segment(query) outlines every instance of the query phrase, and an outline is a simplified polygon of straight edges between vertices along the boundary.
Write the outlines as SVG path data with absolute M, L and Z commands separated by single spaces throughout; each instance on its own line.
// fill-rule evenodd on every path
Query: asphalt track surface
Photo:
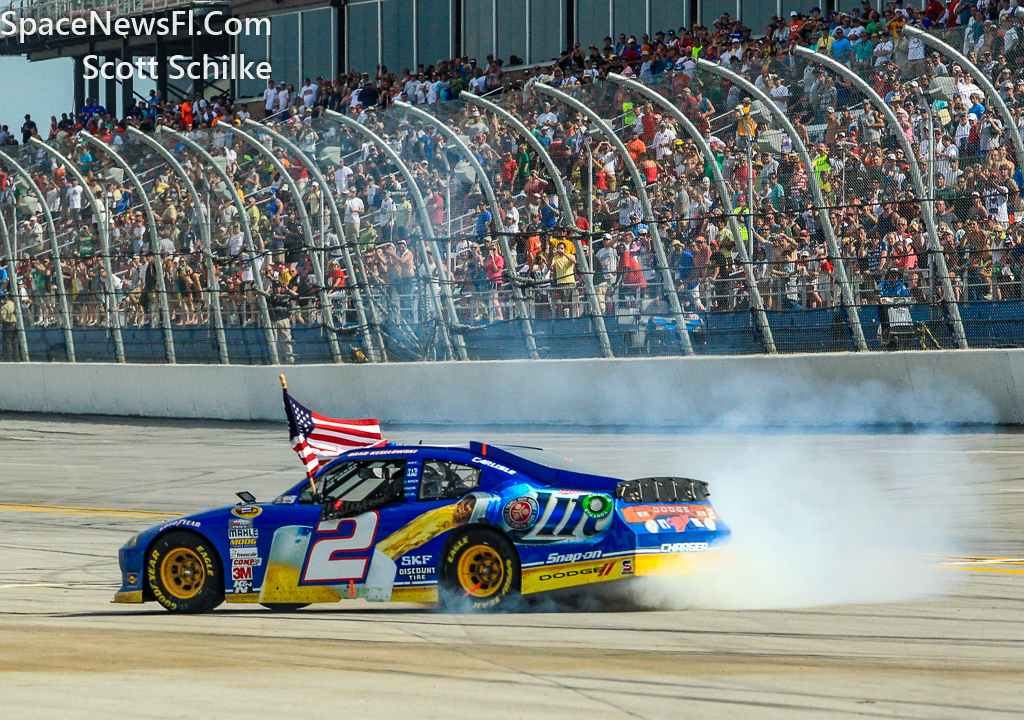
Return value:
M 110 605 L 118 578 L 116 550 L 132 533 L 170 516 L 231 502 L 237 489 L 268 499 L 301 475 L 282 425 L 0 415 L 0 707 L 5 718 L 473 718 L 826 718 L 831 717 L 1020 718 L 1024 712 L 1024 435 L 1006 432 L 914 436 L 882 434 L 596 434 L 568 431 L 525 434 L 495 428 L 470 432 L 421 428 L 395 431 L 400 440 L 459 443 L 469 439 L 541 445 L 626 476 L 674 470 L 710 480 L 718 511 L 739 535 L 743 499 L 757 490 L 731 491 L 737 456 L 768 468 L 783 453 L 815 456 L 808 472 L 828 467 L 879 483 L 896 477 L 894 492 L 921 490 L 912 502 L 956 530 L 955 552 L 921 559 L 941 579 L 940 588 L 911 599 L 887 600 L 886 585 L 845 588 L 812 586 L 805 577 L 780 596 L 754 589 L 704 601 L 705 609 L 659 610 L 613 592 L 501 615 L 450 614 L 417 605 L 378 605 L 355 601 L 278 615 L 256 606 L 225 606 L 205 617 L 174 617 L 156 606 Z M 830 489 L 802 506 L 804 518 L 848 501 L 833 477 L 812 478 Z M 934 509 L 949 487 L 963 488 L 950 502 L 971 507 L 965 518 Z M 848 594 L 854 601 L 821 605 L 816 601 Z M 852 519 L 879 513 L 857 506 Z M 782 503 L 788 487 L 773 488 Z M 659 607 L 686 605 L 679 597 Z M 761 609 L 715 609 L 745 604 Z

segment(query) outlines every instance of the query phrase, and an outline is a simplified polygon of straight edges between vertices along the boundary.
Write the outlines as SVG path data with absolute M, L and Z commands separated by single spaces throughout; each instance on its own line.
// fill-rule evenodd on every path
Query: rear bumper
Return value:
M 635 558 L 635 572 L 637 576 L 643 576 L 683 574 L 703 571 L 722 558 L 727 551 L 725 547 L 710 547 L 705 543 L 666 543 L 670 545 L 687 545 L 704 547 L 684 550 L 638 549 Z

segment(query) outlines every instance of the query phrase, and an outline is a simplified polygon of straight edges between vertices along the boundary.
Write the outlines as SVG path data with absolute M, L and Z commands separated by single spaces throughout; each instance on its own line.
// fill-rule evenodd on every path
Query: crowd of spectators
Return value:
M 501 59 L 456 58 L 427 67 L 304 80 L 298 87 L 271 81 L 262 97 L 244 104 L 225 97 L 167 100 L 154 92 L 118 119 L 94 101 L 40 129 L 29 116 L 16 132 L 0 126 L 0 145 L 30 169 L 58 230 L 64 288 L 77 325 L 105 325 L 116 311 L 121 325 L 159 325 L 158 268 L 166 281 L 172 325 L 210 324 L 211 286 L 217 282 L 225 324 L 260 324 L 259 273 L 272 322 L 288 352 L 291 323 L 326 322 L 325 302 L 339 324 L 356 322 L 352 286 L 358 284 L 383 317 L 412 327 L 444 314 L 445 293 L 456 306 L 452 324 L 513 320 L 516 289 L 533 317 L 575 317 L 591 312 L 591 298 L 605 316 L 664 313 L 667 294 L 676 292 L 687 312 L 730 311 L 749 307 L 749 285 L 737 261 L 737 242 L 751 249 L 754 278 L 768 309 L 829 308 L 839 303 L 834 264 L 844 262 L 858 303 L 876 304 L 881 282 L 896 279 L 918 303 L 1020 299 L 1024 268 L 1024 239 L 1017 227 L 1024 177 L 1003 120 L 966 69 L 901 33 L 907 23 L 943 35 L 994 83 L 1020 129 L 1024 129 L 1024 9 L 1009 0 L 930 1 L 920 10 L 895 1 L 880 13 L 869 2 L 825 17 L 818 8 L 774 20 L 759 34 L 726 14 L 709 26 L 606 38 L 585 48 L 578 42 L 549 65 L 507 70 Z M 56 272 L 42 209 L 0 163 L 0 204 L 10 225 L 18 202 L 16 276 L 27 322 L 44 326 L 58 323 Z M 160 140 L 182 160 L 207 209 L 199 213 L 183 180 L 125 131 L 130 125 L 149 133 L 165 125 L 204 145 L 233 180 L 247 217 L 202 158 L 175 141 Z M 641 173 L 653 214 L 646 211 L 624 161 L 586 118 L 531 88 L 534 80 L 577 94 L 612 124 Z M 329 183 L 321 188 L 293 154 L 262 135 L 287 173 L 221 128 L 253 117 L 278 130 L 316 161 Z M 753 81 L 792 122 L 814 165 L 806 168 L 767 111 L 738 88 L 697 68 L 697 57 L 721 64 Z M 441 257 L 424 240 L 428 233 L 403 178 L 379 147 L 326 117 L 325 110 L 340 111 L 380 134 L 413 170 Z M 562 202 L 541 159 L 511 127 L 491 113 L 455 99 L 463 92 L 486 96 L 517 116 L 548 151 L 568 188 L 569 206 Z M 890 127 L 847 81 L 795 56 L 794 46 L 810 47 L 846 65 L 875 88 L 898 117 L 899 127 Z M 652 84 L 687 116 L 711 144 L 715 157 L 705 157 L 668 112 L 620 86 L 602 81 L 612 71 Z M 486 201 L 480 181 L 435 127 L 392 105 L 396 98 L 423 107 L 466 139 L 496 191 L 497 209 Z M 110 229 L 112 275 L 107 277 L 88 191 L 59 163 L 27 142 L 36 136 L 73 158 Z M 159 237 L 152 237 L 136 189 L 105 154 L 79 141 L 84 131 L 110 144 L 137 169 L 158 219 Z M 945 297 L 923 217 L 931 204 L 955 297 Z M 916 194 L 909 177 L 912 162 L 935 187 L 928 198 Z M 828 251 L 823 213 L 833 221 L 841 259 Z M 655 244 L 661 238 L 673 284 L 662 281 Z M 731 196 L 721 198 L 713 181 L 712 161 L 720 167 Z M 821 186 L 826 206 L 815 205 L 807 188 L 811 172 Z M 327 204 L 333 197 L 343 216 L 342 234 L 335 233 Z M 204 252 L 200 224 L 209 213 L 211 252 Z M 309 216 L 315 243 L 305 242 L 301 209 Z M 908 138 L 916 157 L 906 157 L 894 133 Z M 2 293 L 13 292 L 4 264 Z M 254 228 L 252 246 L 246 240 L 244 223 Z M 737 238 L 727 207 L 739 221 Z

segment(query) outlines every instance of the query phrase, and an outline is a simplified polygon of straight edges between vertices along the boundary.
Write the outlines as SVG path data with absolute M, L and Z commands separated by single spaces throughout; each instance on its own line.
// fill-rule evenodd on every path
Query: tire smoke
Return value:
M 817 436 L 769 435 L 739 437 L 716 447 L 713 456 L 699 451 L 681 453 L 676 467 L 709 482 L 714 509 L 733 530 L 731 546 L 711 569 L 690 575 L 641 578 L 624 592 L 630 601 L 647 608 L 759 609 L 902 601 L 945 593 L 958 578 L 954 572 L 933 566 L 944 557 L 965 553 L 979 511 L 970 486 L 984 481 L 987 471 L 973 456 L 959 452 L 956 435 L 821 435 Z M 686 446 L 701 448 L 700 435 L 687 438 Z

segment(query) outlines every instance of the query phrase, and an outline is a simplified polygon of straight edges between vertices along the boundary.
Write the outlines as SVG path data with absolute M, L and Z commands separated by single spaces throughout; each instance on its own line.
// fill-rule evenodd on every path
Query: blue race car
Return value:
M 137 603 L 154 600 L 172 612 L 195 613 L 210 611 L 225 601 L 258 603 L 275 610 L 292 610 L 310 604 L 357 597 L 376 601 L 441 602 L 479 610 L 498 609 L 519 595 L 646 575 L 687 572 L 715 554 L 707 552 L 727 542 L 730 532 L 709 504 L 706 483 L 674 476 L 623 480 L 588 473 L 567 459 L 534 448 L 494 446 L 473 442 L 467 447 L 394 446 L 349 451 L 269 503 L 257 503 L 249 493 L 238 493 L 243 503 L 202 512 L 157 525 L 134 536 L 118 553 L 123 582 L 114 602 Z

